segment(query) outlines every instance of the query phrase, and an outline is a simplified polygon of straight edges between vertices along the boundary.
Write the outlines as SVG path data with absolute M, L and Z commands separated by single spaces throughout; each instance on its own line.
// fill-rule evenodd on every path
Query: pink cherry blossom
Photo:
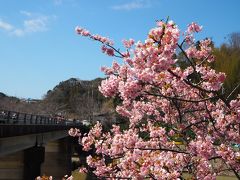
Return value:
M 87 164 L 96 176 L 103 179 L 181 179 L 184 173 L 189 173 L 196 179 L 215 180 L 217 175 L 224 173 L 226 169 L 238 178 L 240 172 L 239 153 L 232 146 L 233 142 L 240 144 L 240 125 L 240 95 L 235 99 L 229 102 L 222 93 L 223 84 L 226 77 L 224 73 L 215 71 L 210 64 L 214 59 L 212 52 L 212 43 L 210 39 L 199 40 L 196 45 L 193 33 L 201 31 L 202 27 L 194 23 L 189 24 L 186 33 L 181 33 L 177 25 L 172 21 L 158 21 L 156 27 L 151 28 L 145 41 L 124 40 L 123 44 L 127 48 L 125 52 L 113 47 L 113 43 L 110 39 L 97 35 L 93 35 L 83 28 L 77 28 L 76 32 L 81 35 L 97 41 L 103 44 L 102 51 L 108 55 L 122 58 L 122 64 L 115 61 L 111 67 L 103 67 L 102 71 L 108 76 L 102 82 L 99 89 L 103 96 L 121 99 L 115 111 L 120 114 L 126 121 L 124 125 L 113 125 L 109 131 L 105 132 L 99 122 L 86 134 L 80 137 L 80 141 L 85 151 L 92 149 L 96 153 L 87 157 Z M 182 59 L 178 59 L 178 51 L 183 57 L 185 68 L 180 65 Z M 73 135 L 80 132 L 73 129 L 69 133 Z M 184 34 L 182 39 L 179 35 Z M 221 165 L 216 166 L 216 162 Z
M 123 43 L 126 48 L 129 48 L 134 45 L 134 40 L 132 39 L 128 39 L 130 40 L 123 40 Z
M 190 34 L 194 32 L 200 32 L 202 30 L 202 26 L 200 26 L 197 24 L 193 22 L 192 23 L 188 25 L 187 33 L 188 32 Z
M 80 130 L 76 128 L 71 128 L 68 132 L 70 136 L 74 136 L 73 137 L 77 136 L 81 136 Z
M 89 31 L 85 29 L 80 27 L 76 27 L 75 30 L 77 33 L 83 36 L 90 36 L 90 32 Z

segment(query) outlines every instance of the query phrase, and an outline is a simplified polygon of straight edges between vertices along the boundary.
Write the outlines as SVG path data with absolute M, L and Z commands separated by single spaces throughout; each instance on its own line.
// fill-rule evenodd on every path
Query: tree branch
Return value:
M 125 147 L 128 149 L 132 149 L 145 150 L 160 151 L 164 151 L 178 153 L 187 154 L 191 154 L 185 151 L 176 150 L 172 149 L 162 148 L 131 148 Z
M 193 67 L 194 71 L 196 71 L 195 65 L 194 62 L 193 63 L 187 55 L 185 51 L 183 50 L 182 45 L 177 44 L 177 45 L 184 55 L 192 67 Z
M 232 91 L 228 96 L 226 99 L 228 102 L 229 99 L 240 86 L 240 81 L 238 84 Z
M 211 97 L 203 99 L 197 100 L 186 99 L 182 99 L 177 97 L 166 96 L 162 94 L 158 94 L 152 93 L 145 91 L 145 93 L 149 95 L 162 97 L 167 99 L 174 100 L 182 101 L 186 102 L 197 103 L 206 101 L 211 100 L 216 98 L 218 97 Z

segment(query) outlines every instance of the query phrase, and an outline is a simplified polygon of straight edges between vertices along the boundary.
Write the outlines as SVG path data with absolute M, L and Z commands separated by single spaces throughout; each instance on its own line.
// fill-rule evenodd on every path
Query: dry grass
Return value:
M 87 176 L 87 175 L 83 173 L 79 173 L 79 170 L 78 169 L 72 172 L 73 180 L 85 180 Z

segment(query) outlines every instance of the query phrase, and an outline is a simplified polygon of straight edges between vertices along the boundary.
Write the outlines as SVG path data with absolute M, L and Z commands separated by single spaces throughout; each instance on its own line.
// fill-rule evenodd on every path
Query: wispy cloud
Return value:
M 10 33 L 13 35 L 20 37 L 25 35 L 26 33 L 25 34 L 24 30 L 20 29 L 15 29 Z
M 23 25 L 23 27 L 21 28 L 17 28 L 12 31 L 11 34 L 18 36 L 23 36 L 29 33 L 38 32 L 42 32 L 47 30 L 47 23 L 48 19 L 43 17 L 39 17 L 39 18 L 27 20 L 24 20 Z
M 56 6 L 70 6 L 74 7 L 78 6 L 78 5 L 80 1 L 78 0 L 52 0 L 53 5 Z
M 32 13 L 27 11 L 21 10 L 23 11 L 20 11 L 21 14 L 26 16 L 30 16 L 28 17 L 32 16 Z
M 57 6 L 62 4 L 63 2 L 63 0 L 53 0 L 54 5 L 56 5 Z
M 40 14 L 30 12 L 26 11 L 20 11 L 20 15 L 21 14 L 25 16 L 25 18 L 22 23 L 22 27 L 16 27 L 13 25 L 0 19 L 0 29 L 3 29 L 9 33 L 9 34 L 20 37 L 30 33 L 33 33 L 47 31 L 48 29 L 48 25 L 51 20 L 56 18 L 56 16 L 48 16 Z
M 126 10 L 128 11 L 136 9 L 148 8 L 151 7 L 151 3 L 150 0 L 134 0 L 134 1 L 123 4 L 116 5 L 112 6 L 112 9 L 117 10 Z
M 12 25 L 8 23 L 3 21 L 3 20 L 0 19 L 0 29 L 2 29 L 6 31 L 10 31 L 14 28 L 13 27 Z

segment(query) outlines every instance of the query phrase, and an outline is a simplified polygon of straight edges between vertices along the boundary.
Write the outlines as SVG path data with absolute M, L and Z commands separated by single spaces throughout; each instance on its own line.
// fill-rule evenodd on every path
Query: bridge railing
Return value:
M 0 124 L 7 124 L 26 125 L 60 125 L 58 126 L 64 125 L 64 126 L 68 125 L 72 125 L 76 124 L 76 121 L 65 119 L 58 117 L 54 117 L 38 115 L 24 113 L 16 112 L 17 111 L 0 110 Z

